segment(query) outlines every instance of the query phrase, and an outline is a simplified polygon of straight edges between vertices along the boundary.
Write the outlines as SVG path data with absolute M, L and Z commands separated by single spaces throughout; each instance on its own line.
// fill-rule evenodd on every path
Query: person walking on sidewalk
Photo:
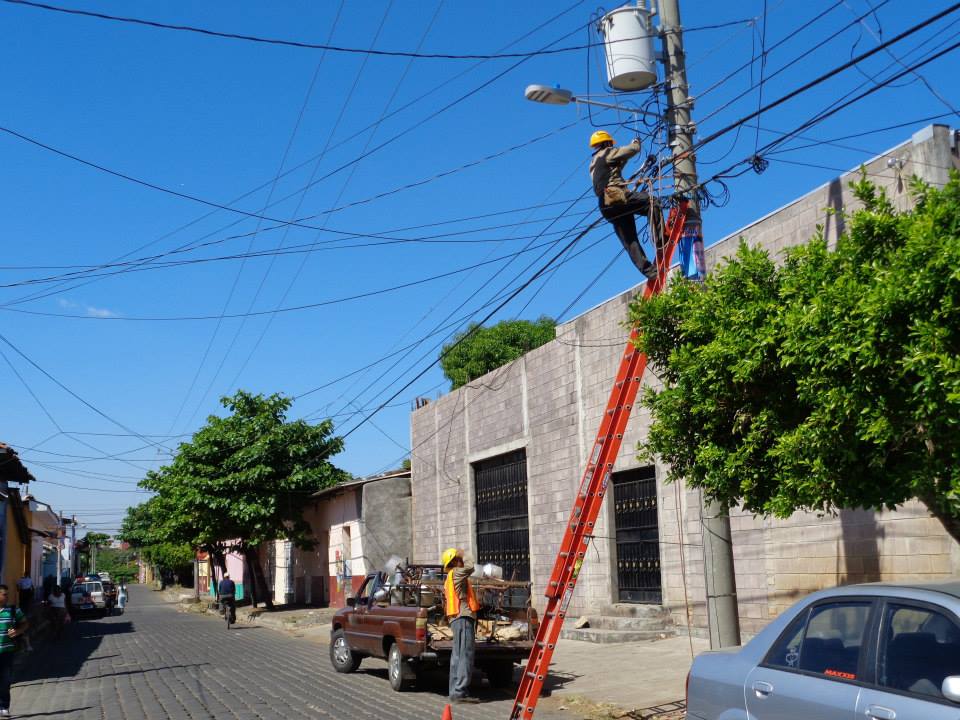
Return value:
M 8 605 L 8 587 L 4 584 L 0 584 L 0 630 L 0 717 L 10 717 L 10 708 L 13 661 L 17 647 L 16 638 L 24 634 L 29 626 L 26 616 L 20 609 L 12 605 Z
M 476 617 L 480 607 L 469 579 L 474 570 L 473 562 L 465 560 L 463 550 L 449 547 L 442 555 L 441 563 L 447 575 L 444 587 L 445 613 L 453 634 L 453 643 L 450 663 L 449 686 L 449 698 L 452 703 L 477 703 L 477 699 L 468 695 L 473 672 L 475 648 Z
M 594 191 L 598 198 L 600 212 L 612 225 L 617 236 L 631 260 L 640 272 L 649 279 L 657 277 L 657 266 L 646 257 L 638 238 L 635 214 L 649 214 L 651 206 L 648 193 L 629 190 L 628 183 L 623 177 L 622 170 L 628 160 L 640 152 L 641 146 L 638 138 L 624 147 L 616 148 L 614 138 L 603 129 L 592 133 L 589 143 L 593 153 L 589 168 Z

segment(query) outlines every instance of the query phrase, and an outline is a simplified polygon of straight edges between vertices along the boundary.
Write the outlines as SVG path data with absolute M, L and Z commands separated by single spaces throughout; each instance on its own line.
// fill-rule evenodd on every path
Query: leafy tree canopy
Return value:
M 670 479 L 682 480 L 731 505 L 742 504 L 748 511 L 784 517 L 799 509 L 829 511 L 841 508 L 892 508 L 914 497 L 920 498 L 954 538 L 960 540 L 960 176 L 954 174 L 945 188 L 937 191 L 914 181 L 915 210 L 898 214 L 884 195 L 864 179 L 851 185 L 865 207 L 847 218 L 847 229 L 832 251 L 820 236 L 787 252 L 785 264 L 777 266 L 764 251 L 741 244 L 737 254 L 701 285 L 680 281 L 658 297 L 631 304 L 631 320 L 644 329 L 639 345 L 664 381 L 665 389 L 646 392 L 642 402 L 652 410 L 653 422 L 647 441 L 640 446 L 641 457 L 659 456 L 670 468 Z
M 451 389 L 457 389 L 473 380 L 518 358 L 524 354 L 554 339 L 556 321 L 543 315 L 537 321 L 517 320 L 502 321 L 490 327 L 479 327 L 472 323 L 467 329 L 455 336 L 451 342 L 442 348 L 440 363 L 445 376 L 451 383 Z
M 166 570 L 174 570 L 193 563 L 194 551 L 189 544 L 165 542 L 159 539 L 163 531 L 164 518 L 157 516 L 158 503 L 154 497 L 149 500 L 128 509 L 118 534 L 119 539 L 128 543 L 139 551 L 142 558 L 148 562 Z
M 299 547 L 311 546 L 310 527 L 302 518 L 302 507 L 312 493 L 346 479 L 346 474 L 330 463 L 330 458 L 342 450 L 342 440 L 334 436 L 332 422 L 328 420 L 313 426 L 302 420 L 286 421 L 286 415 L 292 400 L 277 394 L 266 396 L 239 391 L 221 402 L 230 413 L 225 417 L 211 416 L 190 442 L 181 444 L 172 463 L 148 474 L 139 485 L 158 494 L 151 500 L 149 512 L 155 522 L 148 533 L 151 540 L 193 547 L 213 547 L 239 538 L 241 548 L 253 547 L 265 541 L 283 538 L 293 540 Z
M 83 539 L 88 547 L 103 547 L 109 545 L 111 542 L 111 538 L 108 534 L 96 532 L 88 532 Z

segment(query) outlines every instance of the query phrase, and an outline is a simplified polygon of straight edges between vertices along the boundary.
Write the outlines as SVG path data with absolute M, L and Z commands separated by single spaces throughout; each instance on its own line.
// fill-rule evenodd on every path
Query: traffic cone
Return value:
M 453 720 L 452 709 L 450 704 L 447 704 L 444 709 L 441 720 Z

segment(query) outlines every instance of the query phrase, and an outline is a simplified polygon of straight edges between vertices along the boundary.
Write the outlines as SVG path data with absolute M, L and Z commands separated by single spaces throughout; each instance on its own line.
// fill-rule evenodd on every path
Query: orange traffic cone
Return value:
M 450 704 L 447 704 L 444 709 L 441 720 L 453 720 L 452 709 Z

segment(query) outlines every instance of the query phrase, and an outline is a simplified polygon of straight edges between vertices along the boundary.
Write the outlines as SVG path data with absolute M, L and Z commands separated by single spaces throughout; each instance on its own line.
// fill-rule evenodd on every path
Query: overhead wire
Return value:
M 524 52 L 483 54 L 479 53 L 431 53 L 385 50 L 368 51 L 358 48 L 316 43 L 227 32 L 187 25 L 165 23 L 138 18 L 112 15 L 104 13 L 52 5 L 31 0 L 0 0 L 11 5 L 19 5 L 31 8 L 89 18 L 136 25 L 159 29 L 194 33 L 212 37 L 263 44 L 350 54 L 368 53 L 372 55 L 415 59 L 482 60 L 529 58 L 585 50 L 593 45 L 581 45 Z M 684 31 L 721 29 L 742 23 L 746 20 L 740 19 L 690 28 Z M 641 36 L 634 38 L 626 38 L 617 42 L 629 42 L 649 36 Z
M 390 113 L 388 117 L 394 116 L 418 103 L 488 62 L 481 60 L 449 77 Z M 522 60 L 482 85 L 460 96 L 397 136 L 391 137 L 391 142 L 464 101 L 513 69 L 522 65 Z M 572 4 L 567 6 L 507 44 L 502 49 L 508 48 L 549 26 L 581 5 L 585 0 L 577 0 Z M 216 208 L 137 248 L 114 259 L 121 259 L 147 248 L 210 217 L 221 210 Z M 244 199 L 269 186 L 272 180 L 269 180 L 234 198 L 226 205 L 231 205 Z M 5 304 L 17 304 L 46 297 L 56 293 L 47 292 L 28 295 Z M 282 173 L 281 178 L 307 166 L 315 160 L 318 155 L 313 155 Z M 242 222 L 246 218 L 240 218 L 204 236 L 200 240 L 205 240 L 218 232 L 226 230 Z M 295 196 L 301 190 L 297 190 L 278 200 L 274 204 L 281 203 Z M 577 29 L 557 39 L 552 44 L 561 41 L 579 30 L 579 25 Z M 76 289 L 97 280 L 76 283 L 71 289 Z M 357 131 L 361 133 L 371 128 L 373 123 Z M 181 247 L 188 247 L 192 241 Z
M 393 89 L 384 105 L 377 122 L 366 137 L 359 155 L 364 155 L 368 150 L 405 81 L 414 63 L 411 58 L 397 80 L 393 85 Z M 267 317 L 267 321 L 261 330 L 258 337 L 227 387 L 236 387 L 240 378 L 269 331 L 277 315 L 273 313 Z M 299 279 L 310 257 L 310 254 L 304 254 L 292 277 L 274 307 L 281 308 Z M 423 46 L 434 26 L 443 6 L 443 0 L 439 0 L 432 16 L 428 22 L 417 44 L 417 51 Z M 354 164 L 344 179 L 331 207 L 337 207 L 350 184 L 358 166 Z M 311 249 L 315 248 L 320 241 L 319 231 L 312 242 Z M 323 227 L 329 220 L 330 214 L 323 217 Z M 357 80 L 364 70 L 362 65 Z M 293 215 L 299 212 L 299 206 Z M 363 60 L 365 64 L 369 55 Z
M 246 256 L 241 261 L 222 307 L 221 313 L 190 382 L 188 388 L 168 429 L 168 433 L 172 433 L 186 407 L 222 327 L 225 314 L 231 304 L 246 264 Z M 323 51 L 313 73 L 293 127 L 288 138 L 264 204 L 263 213 L 269 209 L 275 191 L 297 136 L 328 52 Z M 332 41 L 344 7 L 344 0 L 340 0 L 328 33 L 328 42 Z M 257 218 L 257 222 L 248 242 L 247 253 L 250 253 L 260 231 L 263 218 Z M 325 147 L 317 161 L 318 165 L 326 151 Z
M 323 161 L 332 145 L 335 136 L 344 118 L 362 77 L 370 57 L 368 52 L 363 58 L 356 72 L 351 86 L 340 105 L 339 111 L 327 135 L 325 143 L 313 166 L 307 183 L 302 190 L 292 213 L 294 217 L 298 215 Z M 228 359 L 245 328 L 250 316 L 246 315 L 241 319 L 207 386 L 186 423 L 189 427 L 199 412 L 217 381 Z M 247 306 L 247 312 L 252 311 L 275 264 L 277 255 L 273 255 L 259 282 Z M 371 51 L 380 38 L 394 1 L 389 0 L 370 43 Z M 278 250 L 285 244 L 290 225 L 284 228 L 277 246 Z M 357 166 L 352 165 L 351 174 Z M 361 157 L 366 153 L 360 152 Z

